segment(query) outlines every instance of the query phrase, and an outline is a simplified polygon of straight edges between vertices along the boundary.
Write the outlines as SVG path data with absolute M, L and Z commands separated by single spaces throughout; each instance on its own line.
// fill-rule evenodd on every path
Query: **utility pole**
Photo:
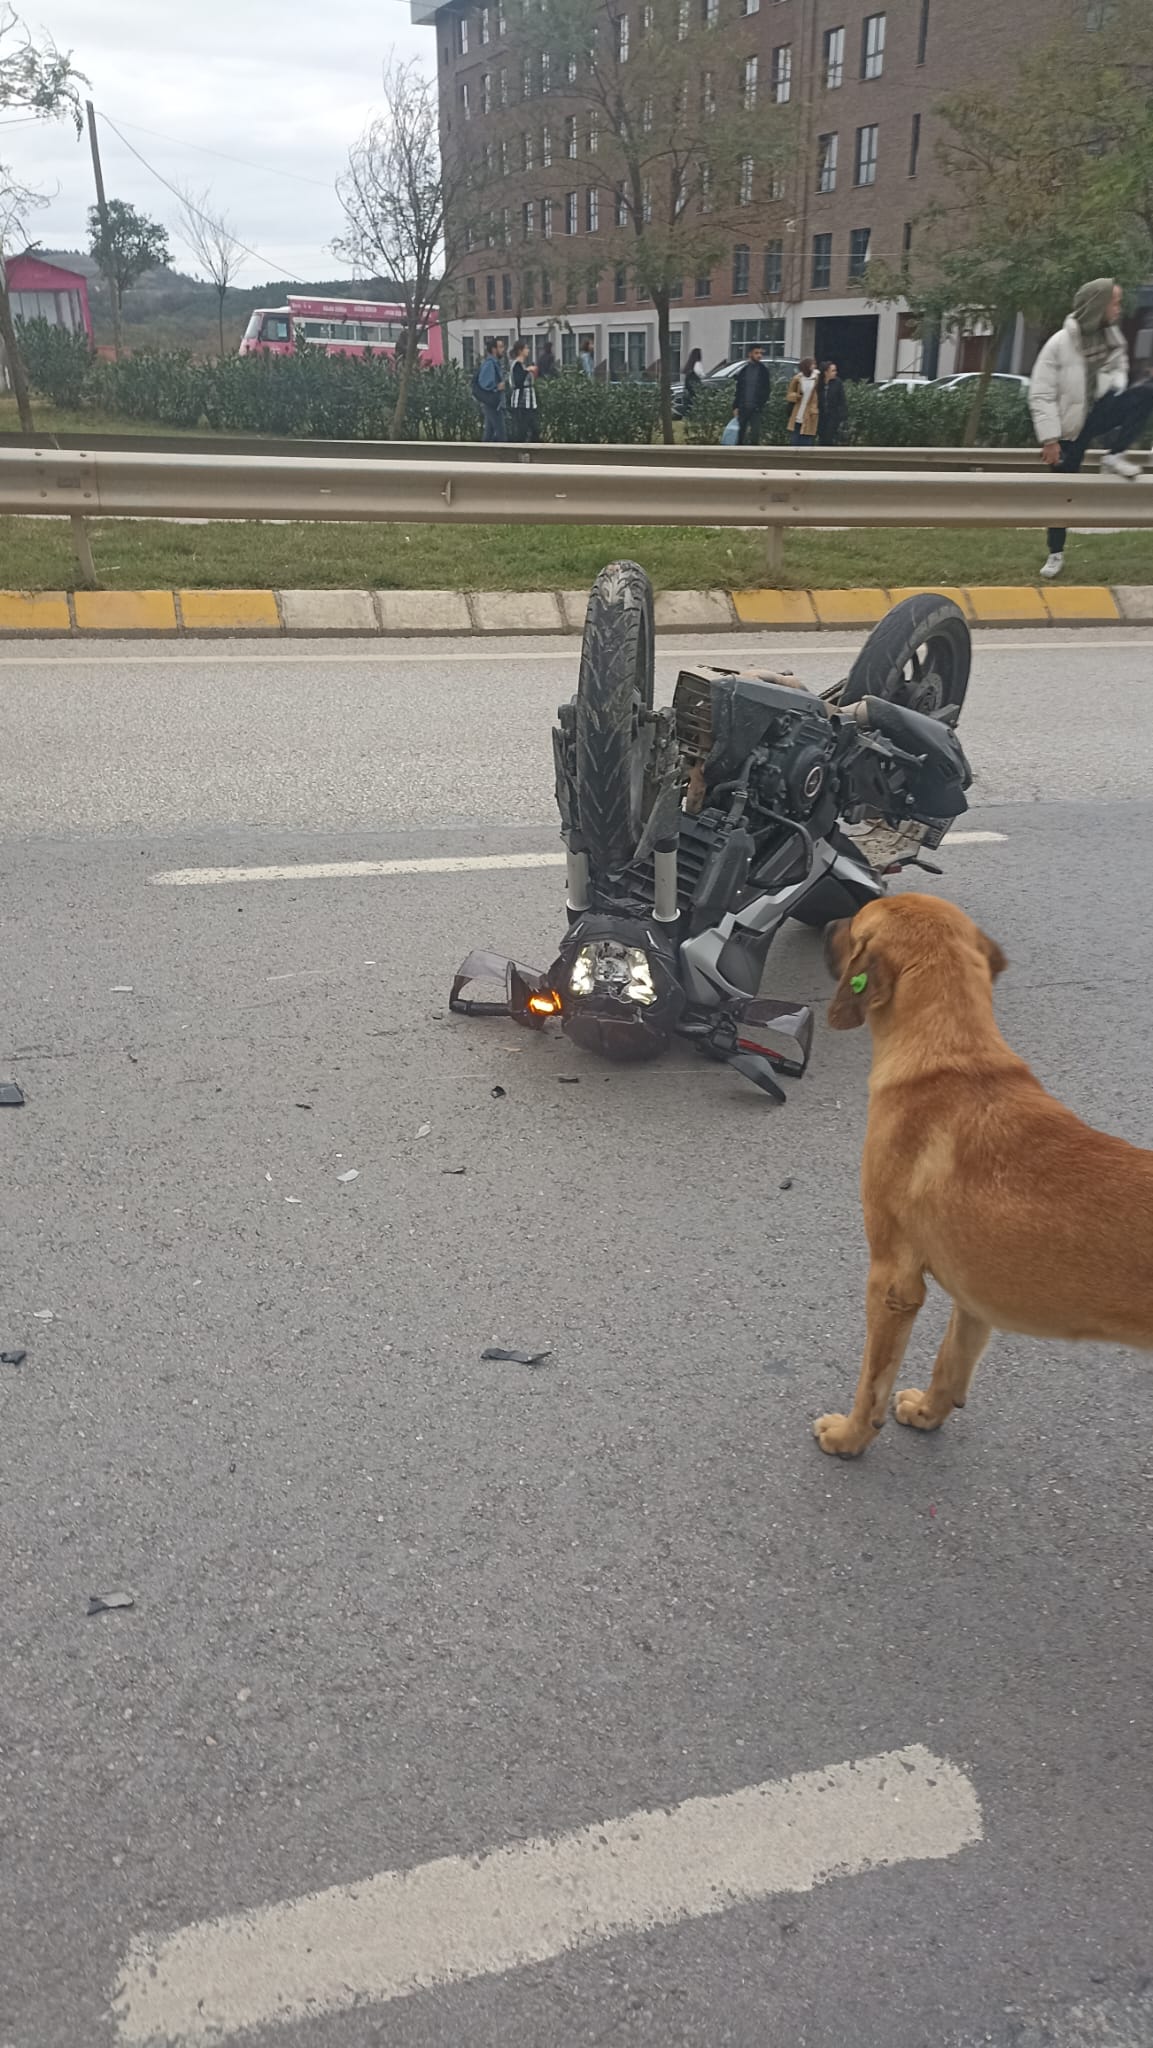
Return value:
M 120 313 L 115 276 L 110 251 L 108 213 L 103 180 L 95 112 L 92 100 L 87 100 L 86 105 L 87 123 L 96 189 L 98 215 L 105 247 L 107 263 L 105 274 L 111 305 L 115 354 L 118 359 L 121 352 L 121 334 Z

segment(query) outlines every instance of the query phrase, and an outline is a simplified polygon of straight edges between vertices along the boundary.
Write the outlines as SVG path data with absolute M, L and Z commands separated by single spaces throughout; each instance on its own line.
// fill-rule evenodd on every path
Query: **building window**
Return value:
M 711 71 L 706 71 L 702 74 L 701 83 L 701 104 L 702 114 L 707 118 L 712 118 L 715 114 L 716 108 L 715 85 L 715 74 Z
M 589 117 L 588 138 L 588 153 L 595 156 L 598 152 L 599 134 L 598 117 L 594 114 Z
M 760 0 L 741 0 L 741 13 L 746 17 L 750 16 L 759 12 Z
M 586 229 L 589 234 L 597 234 L 599 227 L 599 190 L 594 187 L 588 189 L 586 193 Z
M 497 37 L 503 39 L 507 33 L 507 22 L 503 0 L 498 0 L 496 12 Z
M 506 205 L 501 212 L 501 245 L 507 247 L 510 240 L 510 214 L 509 209 Z
M 843 26 L 825 31 L 823 42 L 823 82 L 826 90 L 839 89 L 843 83 L 844 51 L 844 28 Z
M 591 307 L 596 307 L 599 301 L 599 277 L 595 276 L 589 280 L 586 290 L 586 306 Z
M 616 191 L 615 204 L 615 224 L 618 229 L 628 226 L 629 216 L 628 201 L 623 187 L 618 187 Z
M 464 235 L 466 252 L 470 253 L 476 248 L 476 233 L 474 225 L 470 222 L 465 225 Z
M 485 178 L 491 179 L 494 166 L 492 144 L 486 143 L 482 146 L 481 155 L 482 170 Z
M 476 355 L 474 339 L 470 336 L 462 337 L 462 367 L 466 373 L 472 373 L 475 368 L 475 359 Z
M 540 283 L 541 287 L 541 303 L 545 306 L 551 305 L 552 294 L 550 273 L 542 270 Z
M 578 231 L 578 195 L 574 190 L 566 194 L 565 205 L 565 234 L 574 236 Z
M 651 224 L 652 218 L 652 199 L 651 186 L 646 182 L 642 189 L 642 220 L 645 225 Z
M 459 56 L 466 56 L 469 51 L 469 39 L 468 18 L 467 14 L 463 13 L 458 17 L 457 28 L 457 47 Z
M 533 95 L 534 83 L 534 76 L 533 63 L 531 57 L 525 57 L 522 64 L 521 92 L 522 100 L 528 101 Z
M 642 105 L 642 113 L 641 124 L 643 133 L 651 133 L 653 124 L 653 101 L 651 97 L 646 97 Z
M 785 323 L 782 318 L 761 318 L 737 320 L 730 323 L 729 361 L 737 361 L 744 357 L 752 344 L 760 345 L 770 359 L 780 359 L 784 354 Z
M 489 44 L 491 31 L 491 15 L 490 8 L 486 6 L 479 10 L 479 41 L 482 46 Z
M 752 203 L 754 187 L 754 159 L 750 156 L 746 156 L 741 159 L 738 195 L 740 205 L 745 206 Z
M 701 166 L 699 200 L 701 213 L 705 215 L 710 214 L 712 210 L 712 173 L 710 164 L 706 163 Z
M 784 169 L 779 161 L 774 161 L 769 173 L 769 198 L 774 201 L 779 201 L 784 199 L 786 195 L 786 183 Z
M 466 294 L 469 312 L 475 312 L 476 288 L 476 277 L 470 274 L 466 280 Z
M 565 153 L 568 158 L 575 159 L 578 154 L 577 120 L 575 116 L 567 116 L 565 123 Z
M 618 381 L 624 377 L 627 357 L 626 353 L 627 347 L 626 336 L 623 331 L 612 331 L 609 336 L 608 370 L 610 381 Z
M 878 129 L 875 124 L 858 128 L 856 136 L 855 185 L 860 186 L 870 186 L 876 183 L 878 140 Z
M 513 310 L 512 274 L 504 273 L 502 277 L 502 309 L 507 312 Z
M 732 260 L 732 296 L 742 296 L 748 293 L 750 286 L 750 250 L 747 244 L 734 245 Z
M 571 86 L 576 86 L 578 79 L 578 64 L 575 56 L 569 56 L 566 65 L 566 75 L 567 83 Z
M 708 298 L 711 294 L 711 278 L 709 274 L 702 274 L 697 276 L 695 281 L 694 296 L 698 299 Z
M 871 229 L 867 227 L 850 230 L 848 276 L 850 281 L 859 281 L 865 276 L 869 259 Z
M 547 95 L 550 90 L 551 68 L 550 54 L 546 51 L 540 54 L 540 86 L 542 95 Z
M 818 169 L 817 188 L 820 193 L 830 193 L 835 191 L 838 155 L 838 133 L 828 133 L 818 137 Z
M 642 9 L 642 34 L 648 36 L 654 27 L 654 7 L 650 4 L 645 4 Z
M 690 0 L 679 0 L 677 22 L 677 41 L 684 41 L 689 33 L 690 10 Z
M 719 0 L 702 0 L 702 15 L 703 23 L 706 28 L 716 27 L 719 20 Z
M 490 312 L 496 312 L 496 284 L 494 275 L 488 275 L 485 280 L 486 290 L 486 309 Z
M 745 59 L 743 66 L 742 83 L 743 100 L 746 111 L 750 110 L 756 105 L 758 77 L 758 57 L 754 55 Z
M 909 176 L 914 178 L 917 174 L 921 133 L 921 113 L 916 111 L 912 117 L 909 160 Z
M 522 169 L 527 172 L 532 170 L 534 161 L 534 145 L 532 132 L 527 130 L 522 133 Z
M 766 299 L 774 299 L 780 296 L 782 291 L 783 257 L 783 245 L 781 241 L 774 241 L 767 244 L 764 253 L 763 278 L 763 291 Z
M 503 67 L 498 71 L 498 101 L 501 108 L 505 108 L 508 104 L 508 73 L 507 68 Z
M 619 16 L 616 23 L 617 37 L 617 62 L 623 64 L 628 61 L 629 51 L 629 17 L 626 13 Z
M 907 260 L 911 252 L 913 236 L 913 222 L 909 221 L 904 224 L 902 247 L 903 258 Z
M 542 166 L 547 167 L 551 166 L 552 158 L 551 129 L 546 124 L 541 131 L 541 160 Z
M 884 13 L 867 16 L 864 21 L 862 31 L 861 75 L 862 79 L 874 79 L 880 77 L 883 71 L 886 23 L 886 17 Z
M 772 52 L 772 98 L 776 104 L 786 104 L 791 98 L 792 56 L 791 45 L 777 46 Z
M 543 236 L 547 239 L 553 236 L 553 202 L 551 198 L 544 198 L 541 203 L 542 230 Z
M 811 289 L 816 290 L 828 289 L 831 281 L 831 269 L 832 237 L 831 233 L 814 234 L 812 241 Z
M 930 0 L 921 0 L 916 63 L 920 66 L 925 64 L 929 29 Z
M 524 240 L 531 239 L 535 232 L 535 203 L 531 200 L 527 200 L 522 207 L 522 232 Z
M 624 302 L 627 296 L 627 273 L 624 266 L 618 266 L 614 272 L 614 301 L 619 304 Z
M 535 281 L 533 272 L 531 270 L 524 273 L 522 284 L 522 306 L 525 311 L 533 311 L 535 300 Z
M 471 119 L 471 106 L 469 85 L 467 81 L 463 81 L 459 88 L 459 97 L 462 119 L 466 122 Z

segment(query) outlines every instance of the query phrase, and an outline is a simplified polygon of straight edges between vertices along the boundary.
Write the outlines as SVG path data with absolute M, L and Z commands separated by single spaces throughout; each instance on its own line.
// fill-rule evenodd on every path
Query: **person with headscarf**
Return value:
M 1072 312 L 1039 352 L 1030 380 L 1029 405 L 1043 463 L 1067 473 L 1079 472 L 1091 442 L 1102 438 L 1108 444 L 1101 469 L 1129 480 L 1141 475 L 1144 467 L 1126 455 L 1153 415 L 1153 382 L 1129 386 L 1129 356 L 1119 324 L 1123 292 L 1112 278 L 1098 278 L 1082 286 L 1075 295 Z M 1049 556 L 1040 572 L 1043 578 L 1054 579 L 1063 570 L 1066 529 L 1052 527 L 1048 533 Z

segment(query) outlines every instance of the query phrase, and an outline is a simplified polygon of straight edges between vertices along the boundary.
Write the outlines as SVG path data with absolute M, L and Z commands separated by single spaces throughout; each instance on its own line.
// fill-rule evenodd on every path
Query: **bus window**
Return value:
M 266 342 L 287 343 L 291 340 L 291 326 L 289 317 L 281 315 L 265 316 L 261 329 L 261 339 Z

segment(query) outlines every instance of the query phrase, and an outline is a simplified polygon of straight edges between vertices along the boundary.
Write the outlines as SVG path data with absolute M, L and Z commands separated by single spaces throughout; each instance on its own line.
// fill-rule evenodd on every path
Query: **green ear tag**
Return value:
M 859 995 L 865 991 L 868 981 L 867 973 L 862 972 L 855 975 L 851 978 L 850 987 L 854 994 Z

